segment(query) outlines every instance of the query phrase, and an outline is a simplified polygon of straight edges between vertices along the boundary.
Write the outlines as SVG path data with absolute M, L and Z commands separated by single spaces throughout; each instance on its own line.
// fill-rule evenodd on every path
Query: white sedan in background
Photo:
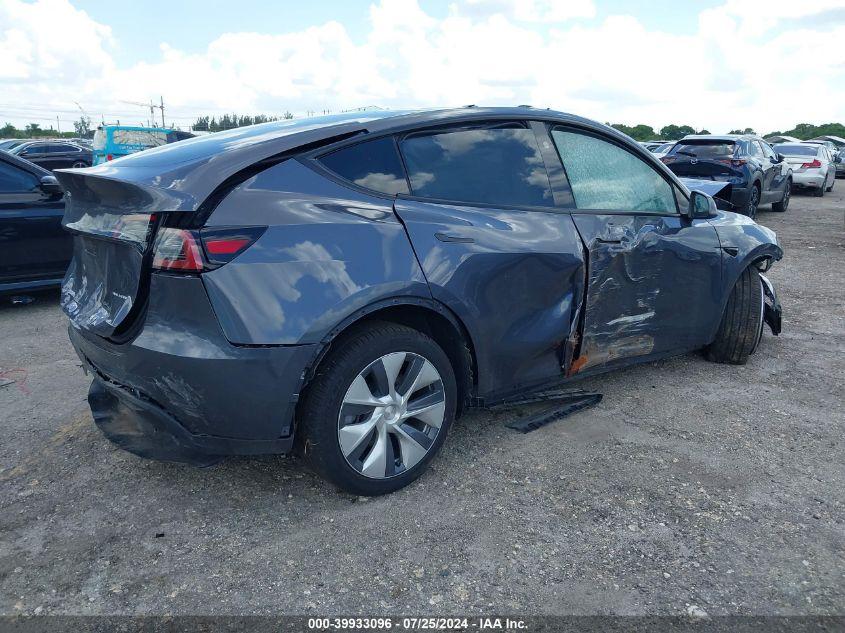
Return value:
M 774 151 L 783 156 L 786 162 L 792 169 L 793 187 L 812 189 L 816 196 L 820 197 L 833 190 L 836 176 L 836 167 L 828 150 L 824 145 L 809 143 L 782 143 L 773 145 Z

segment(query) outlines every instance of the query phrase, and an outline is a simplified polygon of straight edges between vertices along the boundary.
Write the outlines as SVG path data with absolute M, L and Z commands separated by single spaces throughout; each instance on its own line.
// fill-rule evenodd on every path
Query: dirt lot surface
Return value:
M 715 365 L 694 354 L 589 379 L 582 386 L 605 393 L 600 406 L 523 436 L 503 426 L 515 412 L 477 412 L 460 419 L 430 471 L 412 486 L 391 496 L 367 500 L 338 493 L 288 458 L 234 459 L 206 470 L 142 460 L 113 447 L 94 427 L 85 399 L 88 383 L 71 348 L 55 293 L 39 295 L 35 304 L 0 308 L 0 613 L 147 614 L 247 613 L 326 614 L 443 614 L 488 612 L 532 614 L 682 614 L 699 608 L 710 614 L 840 614 L 845 612 L 845 252 L 845 181 L 823 199 L 796 194 L 786 215 L 762 210 L 758 221 L 777 230 L 787 255 L 769 274 L 780 293 L 785 313 L 784 334 L 776 339 L 768 333 L 746 367 Z

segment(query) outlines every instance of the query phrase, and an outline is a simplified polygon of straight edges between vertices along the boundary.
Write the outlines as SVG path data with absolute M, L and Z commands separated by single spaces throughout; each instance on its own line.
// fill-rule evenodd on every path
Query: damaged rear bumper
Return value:
M 760 278 L 763 285 L 764 293 L 764 322 L 768 324 L 773 334 L 776 336 L 780 334 L 782 330 L 782 309 L 774 288 L 768 278 L 761 274 Z
M 89 388 L 88 400 L 95 423 L 106 437 L 120 448 L 144 458 L 185 463 L 197 466 L 207 466 L 215 463 L 227 455 L 239 454 L 288 453 L 294 441 L 292 437 L 264 441 L 210 436 L 191 433 L 163 408 L 126 388 L 96 377 Z
M 293 443 L 293 420 L 303 377 L 316 352 L 316 345 L 248 347 L 230 345 L 222 333 L 199 278 L 153 275 L 150 300 L 140 332 L 129 342 L 117 344 L 70 325 L 69 338 L 85 369 L 95 376 L 88 399 L 96 423 L 108 437 L 123 448 L 144 457 L 198 464 L 211 463 L 221 455 L 287 453 Z

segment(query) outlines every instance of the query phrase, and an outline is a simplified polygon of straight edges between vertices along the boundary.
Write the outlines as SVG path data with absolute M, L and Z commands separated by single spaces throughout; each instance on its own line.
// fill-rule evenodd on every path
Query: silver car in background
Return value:
M 792 169 L 793 187 L 812 189 L 815 195 L 820 197 L 834 188 L 836 173 L 835 164 L 826 147 L 821 144 L 805 143 L 782 143 L 773 145 L 774 151 L 783 156 L 786 162 Z
M 674 140 L 670 142 L 664 143 L 655 147 L 649 150 L 654 154 L 655 157 L 659 159 L 668 154 L 668 153 L 676 143 Z

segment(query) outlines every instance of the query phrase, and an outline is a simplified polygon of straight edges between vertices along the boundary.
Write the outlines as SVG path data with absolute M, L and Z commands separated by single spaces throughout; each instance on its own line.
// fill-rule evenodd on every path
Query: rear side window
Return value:
M 557 129 L 552 131 L 552 136 L 566 170 L 576 204 L 579 209 L 596 210 L 644 211 L 676 213 L 677 207 L 672 186 L 651 166 L 635 155 L 616 145 L 589 135 Z
M 344 148 L 323 156 L 319 160 L 325 167 L 347 180 L 359 186 L 392 195 L 409 192 L 406 177 L 392 137 L 385 137 Z
M 548 176 L 533 131 L 522 124 L 511 123 L 469 129 L 465 128 L 431 133 L 420 133 L 405 137 L 400 143 L 413 194 L 420 197 L 506 206 L 554 206 Z

